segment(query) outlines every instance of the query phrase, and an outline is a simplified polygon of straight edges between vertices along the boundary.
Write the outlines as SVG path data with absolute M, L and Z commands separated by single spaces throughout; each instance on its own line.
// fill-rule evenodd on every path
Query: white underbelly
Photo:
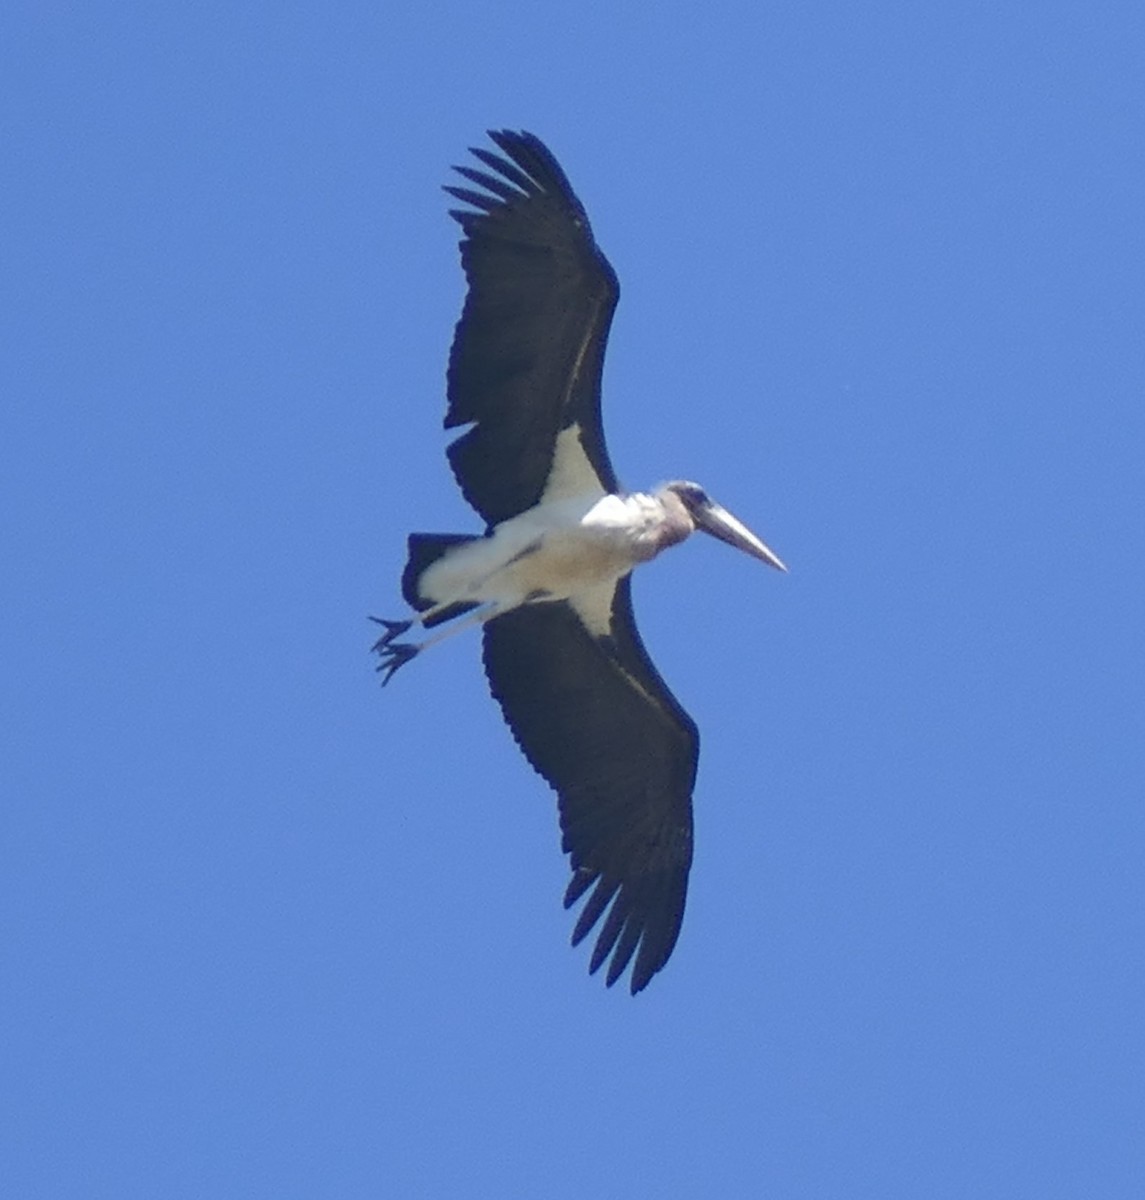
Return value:
M 507 581 L 512 589 L 524 597 L 540 593 L 563 599 L 605 583 L 612 583 L 632 568 L 633 564 L 627 545 L 615 536 L 583 528 L 574 532 L 551 533 L 545 536 L 538 550 L 521 558 L 506 570 Z
M 606 583 L 613 583 L 635 566 L 630 537 L 617 521 L 600 520 L 600 510 L 608 517 L 613 498 L 569 513 L 570 502 L 530 512 L 500 525 L 490 537 L 463 544 L 430 567 L 421 579 L 420 592 L 438 604 L 462 600 L 482 602 L 491 601 L 514 605 L 543 594 L 554 599 L 564 599 Z

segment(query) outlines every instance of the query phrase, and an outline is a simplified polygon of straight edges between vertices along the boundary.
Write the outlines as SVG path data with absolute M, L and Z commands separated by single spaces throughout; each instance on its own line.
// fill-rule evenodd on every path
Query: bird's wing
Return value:
M 572 942 L 578 944 L 608 910 L 589 964 L 593 972 L 611 955 L 606 981 L 611 986 L 635 956 L 630 988 L 635 995 L 665 965 L 680 932 L 692 854 L 692 796 L 698 757 L 698 731 L 650 661 L 633 621 L 629 577 L 578 600 L 529 604 L 489 621 L 484 632 L 484 664 L 492 691 L 526 757 L 558 794 L 564 851 L 570 855 L 573 875 L 564 899 L 568 908 L 595 885 L 575 925 Z
M 449 186 L 447 191 L 473 208 L 450 212 L 462 227 L 461 257 L 469 288 L 449 358 L 447 428 L 472 424 L 448 449 L 450 463 L 465 497 L 491 527 L 549 498 L 618 490 L 604 441 L 600 412 L 601 371 L 608 332 L 619 291 L 616 275 L 595 243 L 585 212 L 554 156 L 538 138 L 525 132 L 490 131 L 490 136 L 506 157 L 475 147 L 472 152 L 488 171 L 465 166 L 454 168 L 480 190 Z

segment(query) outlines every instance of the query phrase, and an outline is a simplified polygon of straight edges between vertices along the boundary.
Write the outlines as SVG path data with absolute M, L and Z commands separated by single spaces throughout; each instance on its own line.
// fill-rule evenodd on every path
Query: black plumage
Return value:
M 462 166 L 454 169 L 485 191 L 449 186 L 445 190 L 478 211 L 452 210 L 465 234 L 460 253 L 469 288 L 449 358 L 447 428 L 474 424 L 448 447 L 449 462 L 465 497 L 491 527 L 532 507 L 540 501 L 551 471 L 556 437 L 564 429 L 577 424 L 584 453 L 604 492 L 618 490 L 605 446 L 600 413 L 600 386 L 605 344 L 620 290 L 615 273 L 595 243 L 585 211 L 551 152 L 533 134 L 490 130 L 490 136 L 508 158 L 477 148 L 471 152 L 496 175 Z
M 589 967 L 594 971 L 612 954 L 606 980 L 611 986 L 636 952 L 630 987 L 634 995 L 664 966 L 677 940 L 683 915 L 692 850 L 692 795 L 698 759 L 698 730 L 663 682 L 638 636 L 631 609 L 629 576 L 616 585 L 610 635 L 593 636 L 568 601 L 524 606 L 497 618 L 484 627 L 484 662 L 491 689 L 526 757 L 558 793 L 563 845 L 574 873 L 564 900 L 568 908 L 593 887 L 575 928 L 572 944 L 579 943 L 608 909 Z

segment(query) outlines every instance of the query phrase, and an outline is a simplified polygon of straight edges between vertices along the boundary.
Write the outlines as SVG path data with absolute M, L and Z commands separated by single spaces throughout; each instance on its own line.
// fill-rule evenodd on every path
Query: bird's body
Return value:
M 634 568 L 701 529 L 781 570 L 783 564 L 757 537 L 695 484 L 678 480 L 647 493 L 622 491 L 609 461 L 600 420 L 600 379 L 605 343 L 618 292 L 615 275 L 593 240 L 583 208 L 550 151 L 531 134 L 500 131 L 489 134 L 507 157 L 476 148 L 473 154 L 495 174 L 466 166 L 456 170 L 484 191 L 449 187 L 471 209 L 452 212 L 466 234 L 460 249 L 470 288 L 449 359 L 447 427 L 468 426 L 447 451 L 462 492 L 487 523 L 485 536 L 413 534 L 401 591 L 416 615 L 404 621 L 380 621 L 387 629 L 376 645 L 385 681 L 427 646 L 472 623 L 484 627 L 484 663 L 493 693 L 525 755 L 559 794 L 563 847 L 574 871 L 564 900 L 567 908 L 590 891 L 572 937 L 577 944 L 603 917 L 589 968 L 594 971 L 611 956 L 606 982 L 612 985 L 635 957 L 630 990 L 639 992 L 668 959 L 679 933 L 692 854 L 691 799 L 698 757 L 698 733 L 646 654 L 631 613 L 630 576 Z M 428 628 L 453 623 L 417 645 L 398 641 L 415 623 Z
M 679 505 L 669 509 L 653 495 L 638 494 L 573 496 L 546 502 L 496 526 L 487 537 L 461 543 L 426 569 L 419 579 L 419 596 L 441 606 L 460 602 L 493 603 L 505 611 L 531 599 L 564 600 L 602 585 L 610 587 L 637 565 L 654 557 L 660 550 L 688 536 L 692 527 Z

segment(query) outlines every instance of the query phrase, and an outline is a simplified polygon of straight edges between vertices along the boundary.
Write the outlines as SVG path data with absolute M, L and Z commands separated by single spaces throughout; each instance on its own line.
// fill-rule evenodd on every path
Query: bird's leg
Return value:
M 543 539 L 538 537 L 523 547 L 510 558 L 469 582 L 460 594 L 438 602 L 405 620 L 399 621 L 374 617 L 370 619 L 383 626 L 385 631 L 372 648 L 382 659 L 377 669 L 384 672 L 383 684 L 389 681 L 395 671 L 422 650 L 462 629 L 488 620 L 520 602 L 519 598 L 511 601 L 502 600 L 480 601 L 476 598 L 500 574 L 541 549 Z M 395 640 L 416 625 L 432 626 L 440 619 L 448 619 L 455 605 L 477 605 L 462 619 L 453 621 L 448 628 L 418 644 L 399 643 Z M 539 597 L 539 593 L 526 597 L 526 602 Z
M 375 652 L 381 652 L 397 638 L 403 635 L 416 625 L 428 626 L 434 623 L 434 618 L 439 616 L 458 603 L 475 603 L 470 601 L 448 601 L 438 604 L 405 620 L 392 620 L 370 615 L 368 619 L 384 627 L 385 631 L 371 649 Z
M 384 658 L 390 648 L 395 648 L 395 639 L 403 635 L 416 625 L 425 625 L 431 622 L 433 618 L 449 609 L 457 601 L 447 601 L 434 606 L 405 620 L 391 620 L 370 615 L 368 619 L 383 627 L 385 631 L 371 647 L 372 651 L 383 656 L 382 664 L 391 668 L 384 681 L 386 683 L 397 666 L 413 657 L 405 652 L 409 648 L 404 646 L 389 660 Z M 450 632 L 454 628 L 462 628 L 469 621 L 451 627 Z M 440 640 L 441 634 L 429 641 Z
M 395 622 L 372 618 L 385 626 L 387 631 L 373 647 L 380 660 L 375 670 L 383 674 L 382 685 L 387 684 L 399 667 L 410 661 L 427 648 L 472 625 L 484 623 L 512 606 L 498 601 L 493 601 L 480 606 L 446 628 L 418 643 L 404 643 L 391 640 L 412 626 L 413 622 Z
M 431 626 L 443 615 L 456 605 L 468 605 L 480 602 L 475 599 L 496 577 L 522 560 L 540 550 L 544 540 L 538 536 L 506 561 L 498 564 L 467 584 L 461 594 L 438 602 L 403 621 L 395 621 L 372 616 L 368 619 L 384 627 L 385 631 L 373 648 L 379 653 L 416 624 Z M 464 623 L 453 628 L 464 628 Z

